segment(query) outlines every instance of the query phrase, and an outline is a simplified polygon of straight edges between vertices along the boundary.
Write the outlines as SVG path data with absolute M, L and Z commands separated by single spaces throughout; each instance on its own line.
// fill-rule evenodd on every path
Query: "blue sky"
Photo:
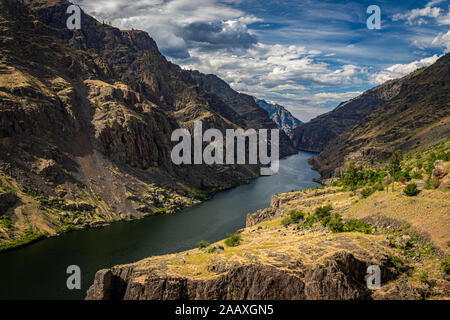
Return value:
M 387 80 L 400 77 L 418 68 L 433 63 L 440 56 L 450 50 L 450 1 L 436 0 L 420 1 L 326 1 L 280 0 L 276 1 L 248 0 L 138 0 L 131 2 L 124 0 L 78 0 L 84 10 L 101 20 L 111 21 L 114 26 L 125 29 L 135 28 L 147 31 L 156 41 L 161 51 L 172 61 L 187 69 L 195 69 L 205 73 L 213 73 L 224 79 L 235 89 L 266 100 L 282 104 L 301 120 L 306 121 L 337 106 L 341 102 L 349 99 Z M 381 30 L 369 30 L 366 26 L 366 21 L 369 16 L 366 12 L 368 5 L 378 5 L 381 9 Z

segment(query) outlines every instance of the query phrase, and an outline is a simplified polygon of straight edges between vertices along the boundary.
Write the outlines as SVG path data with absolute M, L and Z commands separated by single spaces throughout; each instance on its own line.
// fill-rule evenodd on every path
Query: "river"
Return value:
M 83 299 L 88 288 L 92 283 L 96 271 L 119 264 L 130 263 L 151 256 L 177 252 L 194 248 L 200 240 L 214 242 L 224 238 L 227 233 L 232 233 L 245 226 L 246 214 L 269 206 L 272 194 L 310 188 L 319 185 L 311 180 L 320 176 L 313 170 L 306 160 L 313 155 L 304 151 L 294 155 L 280 161 L 280 169 L 277 175 L 257 178 L 249 184 L 218 193 L 210 200 L 187 209 L 173 215 L 164 215 L 128 222 L 120 222 L 104 227 L 72 232 L 38 242 L 25 248 L 0 254 L 0 299 Z M 68 290 L 66 286 L 66 270 L 69 265 L 76 265 L 81 268 L 82 290 Z

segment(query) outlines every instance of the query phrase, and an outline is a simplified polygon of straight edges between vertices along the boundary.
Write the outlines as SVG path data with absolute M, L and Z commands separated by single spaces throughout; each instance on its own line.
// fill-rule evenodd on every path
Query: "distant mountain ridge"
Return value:
M 389 81 L 375 88 L 369 90 L 357 97 L 341 104 L 333 110 L 327 113 L 320 115 L 292 131 L 290 135 L 292 142 L 297 149 L 313 152 L 321 152 L 328 143 L 348 128 L 357 124 L 378 107 L 385 103 L 399 92 L 403 79 Z
M 245 123 L 246 128 L 258 129 L 263 128 L 269 128 L 274 129 L 279 127 L 277 123 L 270 117 L 268 112 L 262 108 L 255 102 L 255 98 L 249 95 L 235 91 L 231 88 L 229 84 L 215 75 L 211 74 L 204 74 L 197 71 L 189 71 L 190 74 L 199 86 L 206 91 L 218 97 L 234 110 Z M 280 152 L 281 156 L 284 156 L 292 154 L 296 152 L 294 147 L 289 137 L 284 131 L 280 131 Z
M 102 23 L 82 12 L 80 30 L 69 30 L 66 25 L 69 0 L 0 0 L 0 197 L 1 217 L 12 224 L 0 224 L 0 243 L 25 243 L 43 235 L 55 235 L 68 230 L 163 213 L 172 213 L 210 196 L 217 191 L 246 183 L 259 175 L 259 165 L 174 165 L 171 160 L 171 150 L 176 143 L 171 141 L 172 132 L 180 127 L 192 132 L 194 121 L 202 121 L 203 129 L 215 128 L 221 131 L 240 128 L 271 129 L 277 127 L 266 112 L 257 106 L 253 100 L 230 89 L 223 98 L 202 88 L 189 72 L 170 62 L 160 53 L 154 40 L 146 32 L 135 30 L 121 30 Z M 289 139 L 285 134 L 280 141 L 280 156 L 296 153 Z M 239 97 L 237 103 L 224 98 Z M 31 239 L 26 230 L 36 233 Z
M 255 103 L 268 112 L 271 118 L 277 125 L 281 129 L 288 135 L 296 128 L 300 126 L 303 122 L 298 119 L 291 114 L 286 108 L 278 104 L 273 104 L 269 103 L 264 100 L 255 98 Z
M 313 165 L 325 178 L 338 175 L 349 162 L 353 162 L 363 164 L 368 162 L 372 163 L 386 160 L 396 150 L 408 152 L 429 147 L 441 141 L 450 135 L 450 54 L 446 54 L 429 67 L 420 69 L 402 78 L 389 81 L 379 86 L 365 92 L 362 95 L 340 105 L 335 109 L 314 119 L 291 132 L 291 138 L 297 149 L 320 152 L 319 156 L 313 160 Z

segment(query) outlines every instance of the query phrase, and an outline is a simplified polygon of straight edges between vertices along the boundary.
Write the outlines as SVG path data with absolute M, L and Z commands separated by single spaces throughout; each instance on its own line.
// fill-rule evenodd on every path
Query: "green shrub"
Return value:
M 331 215 L 330 214 L 330 213 L 332 210 L 333 209 L 331 205 L 325 205 L 327 206 L 320 207 L 315 209 L 314 215 L 318 220 L 322 220 L 324 218 Z
M 211 247 L 207 249 L 207 253 L 214 253 L 215 252 L 217 248 L 214 246 Z
M 339 182 L 342 186 L 347 187 L 353 190 L 359 187 L 363 187 L 367 185 L 372 185 L 381 182 L 387 175 L 386 171 L 380 170 L 367 170 L 363 171 L 361 167 L 357 167 L 351 162 L 347 170 L 340 179 Z
M 372 226 L 360 220 L 356 219 L 351 219 L 347 221 L 346 221 L 343 227 L 343 231 L 346 232 L 359 232 L 367 234 L 371 233 L 373 228 Z
M 314 214 L 309 214 L 311 215 L 308 215 L 304 221 L 303 226 L 308 227 L 312 227 L 316 220 L 316 218 Z
M 429 175 L 425 181 L 424 189 L 429 190 L 431 187 L 430 183 L 431 177 L 431 175 Z
M 405 182 L 411 180 L 410 172 L 412 168 L 408 168 L 403 171 L 396 172 L 396 180 L 397 180 L 402 183 L 407 183 Z
M 450 257 L 447 257 L 446 259 L 441 262 L 441 271 L 446 274 L 450 274 Z
M 340 215 L 336 214 L 334 214 L 331 218 L 328 224 L 329 229 L 334 233 L 341 232 L 343 231 L 344 225 L 344 224 Z
M 0 246 L 0 252 L 6 251 L 12 249 L 22 247 L 42 239 L 46 237 L 48 233 L 44 232 L 40 232 L 36 233 L 33 233 L 21 238 L 6 242 L 1 243 Z
M 408 233 L 408 231 L 411 227 L 411 224 L 409 223 L 405 223 L 403 227 L 403 233 Z
M 281 222 L 283 226 L 287 227 L 288 225 L 292 224 L 296 224 L 300 222 L 300 220 L 303 220 L 305 215 L 302 211 L 295 210 L 291 210 L 290 212 L 289 210 L 288 216 L 284 217 Z
M 332 217 L 330 216 L 326 216 L 328 217 L 324 217 L 321 221 L 321 225 L 323 226 L 327 226 L 329 223 Z
M 419 275 L 419 280 L 423 283 L 427 283 L 428 281 L 428 273 L 424 271 Z
M 424 244 L 420 244 L 419 248 L 417 249 L 417 253 L 424 255 L 429 255 L 434 253 L 435 251 L 434 247 L 430 243 L 426 243 Z
M 422 169 L 423 167 L 423 161 L 420 159 L 419 158 L 416 162 L 416 166 L 418 169 Z
M 430 161 L 426 164 L 425 169 L 426 173 L 430 175 L 431 175 L 434 168 L 434 161 Z
M 406 183 L 408 180 L 407 181 L 406 177 L 402 176 L 401 175 L 398 179 L 399 182 L 403 184 L 407 184 Z
M 377 183 L 375 187 L 376 190 L 379 191 L 384 191 L 384 187 L 382 183 Z
M 227 234 L 228 238 L 225 240 L 225 244 L 230 247 L 234 247 L 239 245 L 241 243 L 242 239 L 242 238 L 241 234 L 236 233 L 234 234 Z
M 290 217 L 288 216 L 287 216 L 283 218 L 281 222 L 284 227 L 285 227 L 289 226 L 292 222 Z
M 409 196 L 413 196 L 417 195 L 418 192 L 417 185 L 414 183 L 410 184 L 408 184 L 404 190 L 405 195 Z
M 305 215 L 304 212 L 296 210 L 293 210 L 289 211 L 289 216 L 292 223 L 299 223 L 300 220 L 303 220 Z
M 4 215 L 0 216 L 0 226 L 1 224 L 4 228 L 9 229 L 13 226 L 12 222 L 8 216 Z
M 198 244 L 198 247 L 199 249 L 203 249 L 211 245 L 210 244 L 210 243 L 206 241 L 202 241 L 204 240 L 200 241 Z
M 414 171 L 416 172 L 412 173 L 411 177 L 414 179 L 422 179 L 422 171 Z
M 390 254 L 387 258 L 390 265 L 394 267 L 398 272 L 402 272 L 405 270 L 405 266 L 403 261 L 399 258 L 391 255 Z
M 367 187 L 363 189 L 362 188 L 361 195 L 364 197 L 362 198 L 366 198 L 373 194 L 376 191 L 371 187 Z

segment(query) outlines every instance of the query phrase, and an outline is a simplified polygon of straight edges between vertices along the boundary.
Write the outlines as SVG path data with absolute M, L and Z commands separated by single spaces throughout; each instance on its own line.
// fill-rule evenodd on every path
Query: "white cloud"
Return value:
M 407 12 L 403 14 L 395 14 L 392 18 L 393 21 L 404 20 L 406 20 L 409 25 L 417 24 L 420 25 L 426 23 L 426 21 L 421 17 L 437 18 L 439 17 L 441 12 L 441 8 L 428 6 L 427 7 L 419 9 L 414 9 Z
M 319 60 L 324 55 L 320 52 L 306 49 L 305 47 L 292 45 L 271 45 L 258 43 L 239 55 L 225 50 L 216 52 L 212 55 L 197 49 L 190 50 L 191 56 L 196 58 L 174 60 L 185 69 L 199 70 L 204 73 L 213 73 L 228 82 L 233 89 L 270 101 L 274 101 L 286 107 L 304 121 L 329 110 L 321 108 L 324 104 L 333 103 L 337 104 L 360 93 L 359 92 L 337 93 L 311 93 L 311 84 L 318 91 L 322 87 L 349 85 L 360 82 L 360 77 L 365 70 L 357 66 L 350 64 L 339 66 L 333 66 Z
M 439 58 L 439 56 L 435 54 L 435 55 L 416 61 L 406 64 L 396 64 L 389 67 L 375 74 L 370 77 L 372 82 L 373 83 L 380 84 L 393 79 L 400 78 L 420 68 L 428 66 L 436 62 Z
M 448 11 L 446 15 L 440 15 L 437 19 L 437 23 L 440 25 L 450 25 L 450 5 Z
M 300 95 L 279 95 L 271 93 L 267 95 L 267 101 L 275 101 L 288 108 L 291 113 L 302 121 L 307 121 L 319 115 L 332 110 L 340 103 L 347 101 L 360 95 L 363 92 L 355 91 L 348 91 L 350 92 L 337 93 L 333 92 L 307 93 Z
M 355 84 L 361 85 L 367 74 L 367 70 L 345 60 L 339 60 L 336 56 L 360 55 L 369 56 L 375 51 L 362 45 L 332 46 L 315 46 L 315 50 L 300 45 L 270 44 L 262 43 L 258 38 L 259 33 L 248 29 L 246 25 L 264 20 L 235 8 L 229 4 L 245 0 L 136 0 L 132 1 L 118 0 L 78 0 L 84 10 L 100 20 L 110 21 L 115 26 L 122 29 L 139 29 L 147 31 L 157 43 L 160 49 L 176 63 L 187 69 L 195 69 L 205 73 L 213 73 L 225 80 L 236 90 L 264 99 L 277 102 L 288 107 L 294 114 L 301 115 L 301 119 L 305 120 L 329 110 L 333 103 L 337 104 L 352 98 L 360 93 L 355 91 Z M 424 8 L 411 10 L 404 14 L 393 16 L 398 20 L 404 20 L 411 24 L 426 24 L 425 18 L 434 18 L 442 24 L 446 24 L 446 16 L 440 8 L 433 7 L 442 2 L 439 0 L 432 0 Z M 377 83 L 403 75 L 428 62 L 424 59 L 407 65 L 395 65 L 372 76 L 371 80 Z M 290 27 L 279 29 L 286 38 L 286 32 L 292 32 L 292 38 L 307 33 L 321 33 L 321 37 L 341 39 L 344 35 L 340 30 L 320 27 L 293 32 Z M 428 46 L 439 46 L 448 48 L 448 34 L 440 34 L 433 40 L 434 35 L 429 35 Z M 346 88 L 349 92 L 335 93 L 337 86 Z M 333 63 L 329 63 L 332 56 Z
M 446 33 L 442 33 L 444 32 L 439 33 L 432 41 L 431 44 L 436 47 L 444 47 L 446 50 L 446 52 L 450 52 L 450 30 Z
M 433 0 L 429 2 L 424 6 L 427 7 L 432 7 L 443 2 L 445 0 Z
M 191 55 L 197 59 L 182 59 L 175 61 L 187 69 L 195 69 L 205 73 L 215 73 L 231 84 L 236 89 L 247 92 L 252 92 L 255 86 L 272 90 L 304 90 L 303 84 L 332 85 L 348 84 L 354 82 L 360 74 L 361 68 L 350 64 L 334 67 L 317 59 L 322 54 L 318 51 L 309 50 L 304 47 L 292 45 L 288 46 L 279 44 L 271 45 L 257 43 L 246 51 L 239 55 L 226 50 L 214 52 L 214 55 L 195 49 L 191 50 Z
M 233 8 L 216 0 L 173 0 L 169 1 L 159 0 L 136 0 L 132 1 L 116 0 L 78 0 L 84 10 L 99 20 L 111 22 L 115 26 L 122 29 L 139 29 L 147 31 L 155 40 L 160 48 L 173 56 L 186 56 L 190 45 L 183 33 L 187 31 L 193 31 L 193 26 L 201 26 L 200 35 L 213 35 L 217 37 L 212 40 L 219 41 L 221 36 L 231 40 L 233 34 L 240 36 L 249 34 L 245 24 L 261 21 L 260 19 Z M 196 36 L 196 31 L 191 33 Z M 205 28 L 208 24 L 210 28 Z
M 424 8 L 419 8 L 408 11 L 405 13 L 396 14 L 391 17 L 393 21 L 405 20 L 407 24 L 412 25 L 420 25 L 429 23 L 425 18 L 433 18 L 438 25 L 450 25 L 450 5 L 446 14 L 445 10 L 435 6 L 445 1 L 443 0 L 432 0 L 426 4 Z

